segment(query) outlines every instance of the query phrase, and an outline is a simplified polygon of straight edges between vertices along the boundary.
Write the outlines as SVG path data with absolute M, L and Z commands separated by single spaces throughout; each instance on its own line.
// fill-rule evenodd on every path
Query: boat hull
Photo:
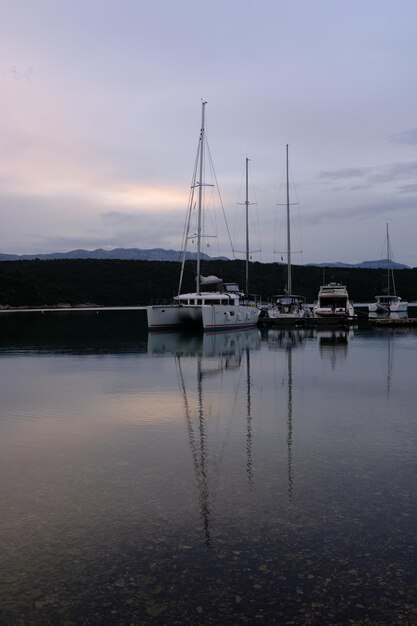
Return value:
M 204 330 L 212 330 L 235 329 L 248 328 L 257 326 L 260 311 L 257 307 L 253 306 L 238 305 L 233 307 L 220 305 L 202 305 L 202 321 Z
M 199 328 L 202 324 L 201 306 L 161 305 L 147 306 L 147 321 L 149 329 L 162 329 L 179 328 L 194 327 Z
M 337 318 L 341 319 L 349 317 L 348 311 L 344 310 L 335 310 L 324 308 L 314 308 L 314 316 L 320 318 Z M 353 318 L 353 314 L 349 315 Z
M 266 321 L 271 326 L 305 326 L 308 319 L 310 319 L 308 315 L 286 314 L 274 314 L 269 311 L 267 315 L 263 320 L 264 322 Z
M 152 330 L 159 329 L 182 328 L 197 328 L 207 330 L 213 330 L 236 329 L 256 327 L 258 322 L 260 311 L 256 307 L 240 305 L 234 306 L 212 305 L 189 305 L 185 306 L 177 305 L 158 306 L 147 306 L 147 316 L 148 328 Z
M 400 300 L 401 301 L 393 301 L 388 304 L 382 304 L 377 302 L 369 304 L 369 312 L 382 314 L 397 313 L 406 313 L 408 309 L 408 303 Z
M 408 302 L 404 302 L 400 301 L 402 302 L 392 303 L 390 306 L 390 312 L 400 313 L 401 312 L 407 312 L 408 308 Z

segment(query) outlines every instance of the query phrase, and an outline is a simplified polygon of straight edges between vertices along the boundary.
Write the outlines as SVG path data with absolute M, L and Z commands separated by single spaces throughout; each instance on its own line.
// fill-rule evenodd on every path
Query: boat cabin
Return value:
M 326 285 L 322 285 L 319 290 L 318 299 L 313 309 L 313 313 L 315 317 L 320 317 L 343 316 L 354 317 L 355 314 L 353 306 L 349 299 L 349 297 L 346 286 L 335 282 L 332 282 Z
M 272 295 L 271 299 L 273 306 L 277 307 L 283 314 L 288 313 L 288 314 L 298 310 L 306 305 L 305 297 L 296 295 L 282 294 L 284 295 Z
M 324 306 L 332 308 L 339 308 L 347 306 L 348 299 L 348 295 L 346 286 L 338 283 L 328 283 L 330 284 L 321 286 L 318 297 L 319 306 Z
M 197 293 L 186 293 L 175 297 L 175 299 L 179 304 L 191 306 L 212 305 L 235 306 L 240 305 L 240 297 L 243 295 L 240 291 L 237 283 L 221 283 L 220 290 L 214 291 L 208 291 Z
M 401 301 L 401 297 L 394 295 L 379 295 L 374 297 L 377 304 L 388 306 L 393 302 L 396 302 Z

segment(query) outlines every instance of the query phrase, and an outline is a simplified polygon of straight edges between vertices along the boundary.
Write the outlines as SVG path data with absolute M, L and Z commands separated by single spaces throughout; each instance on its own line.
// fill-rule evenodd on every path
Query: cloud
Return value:
M 415 212 L 417 198 L 407 197 L 398 198 L 394 195 L 391 197 L 374 197 L 369 199 L 366 203 L 355 204 L 348 204 L 345 197 L 343 205 L 329 207 L 306 215 L 303 219 L 304 224 L 317 225 L 323 222 L 344 221 L 351 222 L 355 219 L 367 219 L 380 216 L 393 216 L 406 215 Z
M 167 247 L 171 248 L 172 244 L 179 249 L 181 245 L 178 216 L 174 217 L 170 213 L 164 214 L 155 214 L 143 213 L 134 215 L 115 211 L 100 216 L 96 221 L 89 220 L 89 228 L 85 228 L 81 235 L 79 223 L 74 224 L 67 235 L 57 234 L 56 229 L 31 231 L 27 234 L 33 242 L 30 252 L 35 253 L 65 251 L 81 248 L 91 250 L 99 248 L 111 249 L 119 247 L 136 247 L 140 248 Z
M 417 129 L 410 129 L 412 130 L 405 131 L 391 135 L 388 138 L 389 141 L 393 143 L 400 144 L 412 145 L 417 146 Z
M 374 169 L 372 173 L 368 178 L 369 181 L 375 183 L 386 183 L 399 180 L 406 180 L 411 178 L 415 179 L 417 176 L 417 161 L 409 161 L 411 162 L 394 163 Z
M 323 171 L 319 173 L 318 178 L 321 180 L 326 180 L 330 181 L 347 179 L 356 178 L 362 178 L 372 171 L 372 167 L 351 167 L 337 170 L 329 171 Z
M 356 178 L 360 178 L 364 181 L 362 185 L 369 185 L 383 183 L 388 183 L 400 180 L 406 180 L 417 177 L 417 161 L 405 161 L 374 167 L 358 167 L 344 168 L 336 170 L 323 171 L 318 174 L 318 179 L 326 182 L 345 181 Z
M 407 184 L 409 185 L 405 185 L 398 187 L 398 189 L 399 193 L 403 193 L 405 194 L 412 193 L 417 195 L 417 184 Z M 417 203 L 417 197 L 416 199 L 416 205 Z
M 372 187 L 373 186 L 369 183 L 364 183 L 362 184 L 353 185 L 349 188 L 353 191 L 360 191 L 368 189 Z

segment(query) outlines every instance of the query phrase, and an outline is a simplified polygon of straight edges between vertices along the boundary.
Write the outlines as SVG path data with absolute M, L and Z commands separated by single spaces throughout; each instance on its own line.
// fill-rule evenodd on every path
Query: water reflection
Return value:
M 392 379 L 393 367 L 394 359 L 395 337 L 395 332 L 388 331 L 386 334 L 386 360 L 384 365 L 386 372 L 386 394 L 388 400 L 390 398 Z
M 184 405 L 184 412 L 189 444 L 198 491 L 199 505 L 206 546 L 211 547 L 210 517 L 211 509 L 209 482 L 209 454 L 207 442 L 207 433 L 205 397 L 205 384 L 207 380 L 219 376 L 228 371 L 238 370 L 244 364 L 245 371 L 246 423 L 246 471 L 249 483 L 251 483 L 253 467 L 252 456 L 252 414 L 250 352 L 261 348 L 261 335 L 258 329 L 251 329 L 232 332 L 210 333 L 200 334 L 181 332 L 148 333 L 148 355 L 172 354 L 175 360 L 179 385 Z M 188 384 L 184 371 L 183 362 L 191 357 L 196 360 L 196 370 L 194 384 Z M 193 393 L 195 387 L 198 399 L 193 404 Z
M 259 329 L 250 329 L 238 331 L 211 333 L 194 333 L 177 331 L 175 332 L 148 332 L 148 354 L 163 354 L 169 353 L 177 355 L 197 356 L 229 358 L 239 362 L 245 349 L 259 349 L 261 342 L 261 335 Z
M 281 329 L 269 329 L 267 336 L 267 342 L 269 349 L 276 350 L 284 350 L 286 354 L 287 380 L 286 379 L 287 395 L 287 401 L 286 405 L 287 413 L 286 417 L 287 425 L 287 470 L 288 492 L 288 498 L 291 503 L 293 496 L 294 480 L 293 463 L 293 350 L 305 347 L 306 340 L 314 331 L 303 329 Z
M 319 342 L 319 349 L 321 358 L 329 361 L 333 370 L 335 369 L 337 363 L 346 360 L 348 349 L 348 345 L 354 334 L 353 328 L 346 329 L 344 328 L 339 328 L 335 329 L 319 329 L 315 331 L 315 336 Z
M 290 329 L 269 329 L 266 334 L 266 341 L 269 349 L 278 350 L 304 347 L 307 340 L 318 342 L 320 354 L 321 358 L 330 362 L 332 369 L 335 369 L 337 363 L 345 360 L 347 356 L 348 345 L 354 334 L 354 328 L 333 328 Z
M 293 348 L 303 346 L 307 338 L 310 332 L 305 329 L 296 329 L 284 328 L 274 329 L 272 328 L 267 331 L 266 340 L 269 348 L 272 349 Z
M 102 358 L 103 341 L 86 343 L 99 358 L 73 357 L 74 342 L 51 341 L 52 353 L 39 355 L 32 336 L 28 352 L 0 353 L 1 442 L 0 623 L 9 624 L 273 624 L 412 624 L 416 613 L 415 528 L 417 523 L 415 381 L 417 346 L 416 331 L 355 330 L 355 335 L 317 329 L 254 331 L 208 335 L 174 333 L 146 334 L 144 350 L 135 350 L 141 332 L 132 325 Z M 128 355 L 118 355 L 130 335 Z M 334 364 L 334 374 L 322 361 Z M 86 327 L 95 333 L 91 318 Z
M 293 349 L 297 348 L 304 345 L 305 335 L 302 331 L 286 330 L 288 331 L 280 331 L 276 336 L 274 332 L 271 338 L 273 347 L 277 345 L 285 349 L 287 360 L 287 451 L 287 466 L 288 488 L 288 499 L 291 503 L 293 496 L 294 481 L 293 468 L 293 384 L 292 357 Z
M 0 312 L 0 351 L 5 352 L 76 354 L 109 354 L 146 351 L 147 335 L 145 311 L 139 309 L 83 309 L 79 310 L 52 310 L 5 312 Z

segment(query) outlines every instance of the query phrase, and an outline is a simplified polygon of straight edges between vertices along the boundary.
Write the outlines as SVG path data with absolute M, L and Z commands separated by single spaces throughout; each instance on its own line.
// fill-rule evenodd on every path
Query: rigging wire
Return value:
M 214 168 L 210 149 L 208 139 L 207 139 L 206 144 L 207 152 L 209 157 L 209 161 L 211 165 L 212 171 L 213 176 L 219 199 L 220 204 L 226 227 L 228 237 L 233 256 L 234 260 L 235 257 L 232 240 L 228 224 L 224 207 L 222 199 L 219 188 L 217 177 Z M 207 137 L 207 133 L 206 136 Z

